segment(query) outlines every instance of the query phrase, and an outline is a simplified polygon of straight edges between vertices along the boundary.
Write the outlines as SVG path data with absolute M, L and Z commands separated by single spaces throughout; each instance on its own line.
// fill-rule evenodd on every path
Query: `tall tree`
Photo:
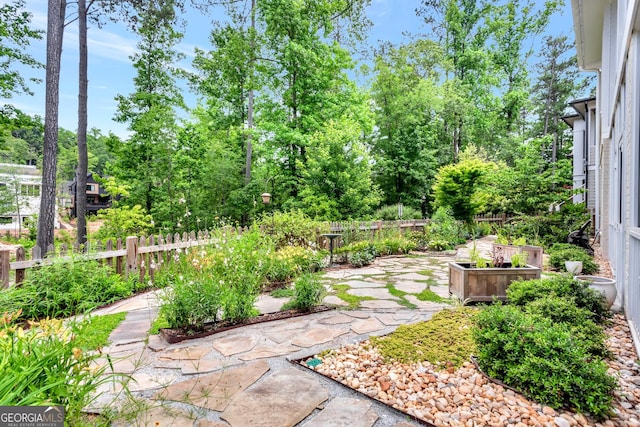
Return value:
M 86 204 L 85 189 L 87 184 L 88 164 L 87 135 L 87 123 L 88 119 L 87 115 L 88 83 L 87 22 L 87 9 L 86 0 L 78 0 L 77 5 L 78 10 L 79 50 L 79 78 L 78 101 L 78 126 L 77 135 L 78 157 L 78 167 L 76 173 L 76 183 L 77 193 L 75 198 L 76 202 L 77 240 L 78 245 L 84 245 L 87 241 L 86 218 Z
M 49 246 L 53 245 L 55 217 L 57 148 L 58 135 L 59 91 L 60 68 L 64 23 L 66 8 L 66 0 L 49 0 L 48 5 L 46 85 L 45 127 L 43 154 L 43 169 L 41 198 L 36 245 L 40 249 L 42 256 L 46 255 Z
M 129 203 L 142 205 L 155 219 L 173 226 L 177 221 L 175 211 L 171 211 L 169 217 L 155 218 L 156 214 L 160 215 L 165 211 L 162 207 L 162 202 L 173 203 L 177 197 L 174 186 L 172 156 L 175 146 L 177 127 L 177 108 L 184 108 L 183 98 L 174 80 L 176 72 L 175 64 L 183 56 L 174 50 L 182 35 L 173 28 L 176 18 L 173 2 L 169 1 L 160 4 L 151 3 L 150 8 L 140 11 L 138 30 L 141 38 L 138 47 L 139 52 L 132 57 L 137 74 L 134 80 L 135 92 L 127 96 L 117 95 L 118 108 L 115 120 L 126 123 L 133 134 L 129 140 L 115 147 L 118 160 L 114 173 L 132 185 Z
M 552 136 L 550 145 L 541 144 L 543 157 L 554 163 L 558 160 L 558 150 L 562 147 L 566 128 L 560 119 L 565 113 L 569 101 L 578 94 L 583 93 L 590 83 L 590 79 L 582 76 L 579 72 L 573 44 L 569 42 L 567 36 L 545 37 L 541 55 L 541 61 L 538 66 L 538 75 L 533 90 L 535 110 L 538 120 L 533 128 L 534 137 L 539 137 L 548 135 Z
M 31 30 L 30 25 L 32 15 L 24 9 L 24 0 L 18 0 L 0 5 L 0 97 L 10 99 L 15 94 L 24 93 L 33 94 L 22 74 L 13 68 L 13 64 L 23 64 L 36 69 L 43 68 L 44 64 L 39 62 L 26 52 L 32 39 L 42 39 L 42 31 Z M 0 132 L 0 149 L 7 148 L 8 130 L 28 125 L 31 119 L 12 105 L 0 105 L 0 124 L 5 132 Z M 29 81 L 36 83 L 38 79 L 33 78 Z
M 372 150 L 376 157 L 375 170 L 376 181 L 384 193 L 384 204 L 403 203 L 417 208 L 430 192 L 438 158 L 443 164 L 449 157 L 447 152 L 443 152 L 437 138 L 443 104 L 441 100 L 442 96 L 438 84 L 439 74 L 436 70 L 441 62 L 441 49 L 435 42 L 428 40 L 420 40 L 400 47 L 384 46 L 376 56 L 375 63 L 375 78 L 372 85 L 372 96 L 375 103 L 376 122 L 378 131 L 372 137 Z

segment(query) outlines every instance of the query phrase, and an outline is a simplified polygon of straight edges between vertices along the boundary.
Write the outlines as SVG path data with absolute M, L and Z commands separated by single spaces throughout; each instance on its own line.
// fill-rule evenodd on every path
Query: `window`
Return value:
M 14 220 L 10 217 L 0 217 L 0 224 L 11 224 L 13 221 Z
M 95 184 L 87 184 L 86 187 L 86 191 L 90 192 L 94 192 L 95 190 Z

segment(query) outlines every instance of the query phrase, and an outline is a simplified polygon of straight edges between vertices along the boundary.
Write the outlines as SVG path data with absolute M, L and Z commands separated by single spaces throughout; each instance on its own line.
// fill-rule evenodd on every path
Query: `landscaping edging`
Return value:
M 200 338 L 245 326 L 286 319 L 337 309 L 338 308 L 324 305 L 314 307 L 309 311 L 293 310 L 288 310 L 262 314 L 245 320 L 241 322 L 232 323 L 230 322 L 216 322 L 206 323 L 203 327 L 201 331 L 193 332 L 186 332 L 180 329 L 164 328 L 159 329 L 160 335 L 167 343 L 173 344 L 187 340 Z

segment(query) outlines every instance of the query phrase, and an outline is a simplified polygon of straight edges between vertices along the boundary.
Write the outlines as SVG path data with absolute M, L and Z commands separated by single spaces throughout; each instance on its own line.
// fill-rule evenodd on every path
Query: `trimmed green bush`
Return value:
M 489 375 L 519 390 L 538 402 L 559 409 L 564 407 L 588 413 L 598 418 L 603 418 L 611 413 L 613 394 L 616 384 L 615 379 L 607 374 L 607 367 L 605 363 L 589 354 L 584 341 L 572 334 L 565 324 L 555 323 L 550 319 L 524 312 L 520 307 L 497 304 L 484 309 L 476 318 L 476 325 L 473 330 L 473 335 L 478 348 L 477 360 L 482 369 Z
M 529 314 L 536 316 L 542 319 L 548 319 L 557 324 L 563 324 L 568 327 L 572 335 L 584 342 L 586 350 L 589 354 L 602 358 L 610 357 L 610 352 L 606 345 L 606 335 L 603 326 L 594 321 L 595 314 L 588 310 L 577 306 L 573 297 L 559 297 L 554 295 L 550 295 L 533 301 L 525 306 L 525 311 Z
M 507 299 L 510 304 L 520 306 L 524 306 L 536 300 L 552 296 L 568 299 L 572 299 L 577 307 L 585 309 L 592 313 L 595 322 L 601 324 L 611 317 L 612 313 L 607 307 L 605 303 L 605 298 L 601 293 L 591 289 L 587 283 L 579 281 L 567 276 L 558 276 L 548 279 L 541 279 L 517 281 L 513 282 L 507 290 Z

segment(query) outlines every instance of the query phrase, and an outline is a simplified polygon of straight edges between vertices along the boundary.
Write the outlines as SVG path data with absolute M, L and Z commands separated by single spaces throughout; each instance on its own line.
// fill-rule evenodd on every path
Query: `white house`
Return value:
M 597 90 L 594 113 L 588 116 L 592 122 L 589 126 L 594 133 L 592 143 L 595 149 L 595 203 L 594 210 L 596 231 L 600 233 L 603 252 L 610 262 L 617 282 L 618 302 L 624 309 L 631 328 L 636 346 L 640 353 L 640 34 L 640 0 L 571 0 L 572 7 L 578 63 L 581 70 L 597 73 Z
M 0 213 L 0 231 L 4 230 L 8 230 L 16 232 L 28 228 L 30 221 L 35 221 L 40 209 L 40 195 L 42 184 L 42 179 L 41 174 L 35 166 L 0 163 L 0 196 L 2 197 L 4 206 Z M 59 228 L 59 224 L 56 220 L 55 228 Z

